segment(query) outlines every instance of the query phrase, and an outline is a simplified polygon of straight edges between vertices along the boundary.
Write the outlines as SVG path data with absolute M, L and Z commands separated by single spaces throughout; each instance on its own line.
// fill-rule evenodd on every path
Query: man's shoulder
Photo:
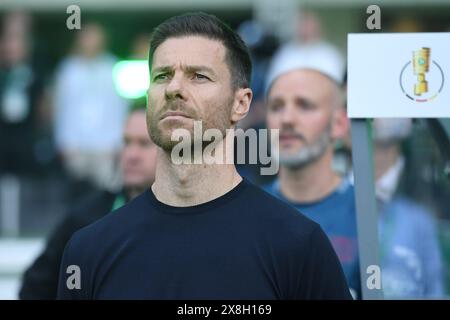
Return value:
M 272 194 L 273 187 L 270 183 L 270 185 L 258 186 L 248 181 L 249 187 L 250 185 L 249 192 L 249 199 L 247 200 L 259 203 L 259 207 L 262 209 L 269 209 L 276 208 L 281 210 L 281 212 L 285 212 L 291 215 L 296 216 L 298 215 L 298 210 L 281 200 L 277 197 Z M 266 211 L 273 212 L 273 210 L 264 210 Z
M 68 216 L 73 220 L 87 222 L 91 223 L 106 215 L 111 208 L 114 200 L 118 193 L 114 193 L 107 191 L 95 191 L 76 201 L 70 208 L 68 212 Z
M 252 206 L 256 209 L 255 213 L 260 221 L 269 223 L 274 230 L 281 228 L 293 234 L 291 235 L 302 235 L 309 234 L 318 227 L 318 224 L 306 216 L 297 209 L 272 194 L 267 186 L 259 187 L 252 184 L 252 192 L 253 196 L 248 199 Z
M 91 250 L 97 250 L 109 243 L 114 243 L 131 232 L 134 226 L 135 226 L 140 222 L 136 220 L 145 208 L 146 201 L 145 200 L 146 196 L 145 192 L 140 195 L 123 206 L 108 213 L 99 219 L 75 232 L 70 241 L 71 247 L 79 247 Z
M 340 194 L 354 200 L 355 196 L 355 189 L 353 184 L 349 178 L 345 177 L 343 177 L 341 182 L 338 187 L 336 191 Z
M 420 229 L 435 228 L 435 222 L 433 212 L 426 206 L 406 196 L 399 196 L 394 198 L 388 206 L 388 209 L 391 213 L 396 215 L 398 220 L 401 221 L 402 224 L 411 226 L 413 225 Z
M 278 179 L 276 179 L 268 183 L 261 185 L 260 188 L 264 190 L 264 191 L 269 193 L 272 194 L 278 184 Z
M 330 205 L 333 206 L 335 205 L 337 209 L 341 208 L 340 209 L 351 214 L 352 215 L 356 215 L 355 189 L 354 186 L 349 179 L 344 178 L 340 184 L 335 191 L 331 197 L 329 197 L 331 202 Z

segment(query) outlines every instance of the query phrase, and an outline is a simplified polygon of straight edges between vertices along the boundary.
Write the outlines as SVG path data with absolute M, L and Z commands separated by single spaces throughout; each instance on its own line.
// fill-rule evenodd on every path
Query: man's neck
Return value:
M 133 200 L 135 198 L 143 192 L 144 192 L 146 188 L 136 187 L 125 187 L 124 193 L 126 197 L 127 201 Z
M 341 182 L 341 177 L 332 170 L 332 151 L 327 151 L 323 156 L 315 161 L 297 169 L 290 169 L 286 167 L 281 167 L 279 176 L 280 190 L 284 197 L 293 202 L 313 202 L 322 199 L 333 192 Z
M 174 164 L 171 160 L 170 154 L 159 149 L 158 154 L 155 181 L 152 186 L 152 190 L 156 198 L 160 201 L 168 205 L 179 207 L 184 207 L 198 205 L 215 199 L 225 194 L 233 189 L 242 181 L 242 177 L 238 174 L 233 164 L 214 164 L 210 165 L 204 164 Z

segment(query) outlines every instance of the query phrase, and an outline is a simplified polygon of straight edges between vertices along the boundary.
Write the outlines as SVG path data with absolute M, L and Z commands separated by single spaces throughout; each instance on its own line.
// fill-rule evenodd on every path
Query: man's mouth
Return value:
M 297 145 L 298 142 L 305 142 L 305 141 L 304 137 L 300 134 L 296 133 L 281 133 L 279 137 L 279 142 L 281 146 L 287 147 L 295 145 Z
M 169 111 L 171 112 L 166 112 L 161 118 L 161 120 L 168 118 L 187 118 L 189 119 L 192 118 L 184 113 L 180 112 Z
M 298 135 L 287 134 L 283 134 L 279 136 L 280 141 L 288 141 L 303 140 L 301 139 L 303 138 Z

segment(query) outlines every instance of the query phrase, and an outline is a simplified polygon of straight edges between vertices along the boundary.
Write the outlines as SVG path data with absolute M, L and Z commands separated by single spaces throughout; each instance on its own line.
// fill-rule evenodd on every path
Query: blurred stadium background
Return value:
M 75 4 L 81 8 L 81 24 L 95 22 L 103 26 L 106 35 L 107 50 L 120 60 L 126 61 L 144 59 L 141 53 L 146 50 L 139 47 L 139 39 L 146 38 L 153 28 L 168 17 L 190 11 L 203 11 L 217 15 L 240 33 L 250 45 L 255 56 L 263 62 L 260 77 L 264 77 L 264 61 L 268 62 L 280 45 L 294 38 L 296 34 L 295 23 L 297 13 L 302 10 L 314 11 L 322 26 L 324 39 L 346 56 L 347 33 L 416 31 L 433 32 L 450 31 L 450 0 L 390 0 L 380 1 L 348 0 L 316 0 L 312 1 L 274 0 L 89 0 L 70 1 L 55 0 L 0 0 L 0 24 L 4 27 L 8 15 L 18 11 L 26 16 L 23 23 L 30 26 L 25 28 L 30 64 L 40 82 L 40 100 L 33 115 L 33 132 L 28 135 L 9 136 L 6 130 L 1 131 L 0 142 L 12 141 L 16 145 L 27 145 L 30 152 L 24 155 L 29 161 L 11 171 L 0 168 L 0 236 L 0 299 L 17 299 L 22 273 L 44 247 L 46 237 L 67 212 L 68 208 L 93 187 L 83 182 L 75 182 L 65 173 L 53 134 L 52 98 L 56 73 L 60 64 L 70 51 L 79 31 L 66 29 L 66 19 L 70 16 L 66 11 L 67 6 Z M 416 121 L 407 156 L 416 157 L 416 163 L 425 163 L 423 176 L 430 182 L 429 190 L 418 190 L 424 199 L 435 206 L 442 252 L 446 262 L 447 298 L 450 292 L 450 200 L 444 198 L 449 188 L 449 180 L 442 182 L 441 169 L 444 164 L 439 151 L 438 142 L 434 139 L 424 121 Z M 370 31 L 366 29 L 367 9 L 368 4 L 378 4 L 381 9 L 382 31 Z M 129 92 L 136 88 L 118 87 L 117 88 L 130 106 L 143 100 L 141 93 Z M 134 68 L 131 64 L 126 64 L 118 67 L 116 77 L 117 82 Z M 442 122 L 447 126 L 447 138 L 450 131 L 450 125 L 447 119 Z M 259 118 L 255 114 L 255 120 L 245 126 L 254 126 Z M 9 156 L 2 152 L 1 157 Z

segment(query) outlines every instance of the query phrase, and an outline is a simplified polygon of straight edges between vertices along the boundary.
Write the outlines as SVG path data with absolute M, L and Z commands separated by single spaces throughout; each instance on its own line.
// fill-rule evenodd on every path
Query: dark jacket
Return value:
M 73 208 L 69 212 L 57 227 L 53 231 L 47 241 L 46 247 L 42 253 L 26 271 L 23 276 L 22 286 L 19 295 L 19 299 L 55 299 L 57 294 L 58 279 L 61 259 L 67 242 L 75 232 L 101 218 L 110 212 L 116 199 L 121 194 L 115 194 L 105 191 L 101 191 L 86 197 Z

